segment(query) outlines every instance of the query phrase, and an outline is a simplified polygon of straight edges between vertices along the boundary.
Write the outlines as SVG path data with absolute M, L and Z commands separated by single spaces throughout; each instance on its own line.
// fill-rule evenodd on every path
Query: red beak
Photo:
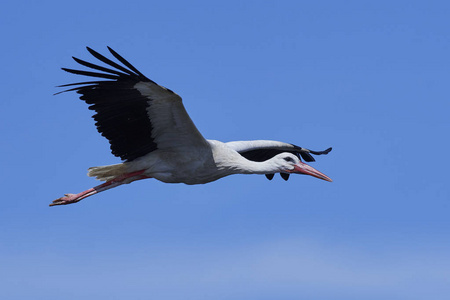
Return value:
M 332 182 L 332 179 L 327 176 L 314 168 L 300 161 L 298 164 L 294 165 L 294 169 L 289 171 L 291 173 L 297 173 L 309 175 L 317 178 L 331 182 Z

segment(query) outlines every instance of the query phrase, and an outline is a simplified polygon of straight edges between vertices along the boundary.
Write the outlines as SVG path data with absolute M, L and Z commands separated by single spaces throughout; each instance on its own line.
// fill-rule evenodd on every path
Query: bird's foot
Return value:
M 76 203 L 81 200 L 81 197 L 78 196 L 78 194 L 65 194 L 64 197 L 59 198 L 53 201 L 49 206 L 62 205 Z
M 77 194 L 65 194 L 65 196 L 57 199 L 52 202 L 49 206 L 61 205 L 65 205 L 75 203 L 79 201 L 77 198 Z
M 78 194 L 65 194 L 65 196 L 57 199 L 52 202 L 49 206 L 64 205 L 75 203 L 87 197 L 96 193 L 98 191 L 93 188 L 88 190 L 87 190 Z
M 75 203 L 80 201 L 83 199 L 95 194 L 109 189 L 120 185 L 125 183 L 129 183 L 136 180 L 146 179 L 151 177 L 141 174 L 146 170 L 140 170 L 140 171 L 129 173 L 127 173 L 113 179 L 95 187 L 82 192 L 77 194 L 65 194 L 65 196 L 57 199 L 52 202 L 49 206 L 64 205 Z

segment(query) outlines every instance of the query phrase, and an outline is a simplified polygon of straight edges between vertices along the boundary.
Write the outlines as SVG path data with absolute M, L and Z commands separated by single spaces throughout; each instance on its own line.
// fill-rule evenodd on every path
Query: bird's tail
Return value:
M 96 177 L 97 180 L 106 181 L 112 180 L 113 179 L 125 173 L 126 173 L 126 169 L 125 164 L 121 163 L 119 164 L 110 165 L 104 166 L 92 167 L 88 169 L 88 174 L 86 174 L 90 177 Z

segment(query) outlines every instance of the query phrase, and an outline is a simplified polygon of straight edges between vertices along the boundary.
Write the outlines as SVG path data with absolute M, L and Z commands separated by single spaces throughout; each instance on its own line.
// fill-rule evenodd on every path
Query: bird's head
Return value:
M 285 152 L 277 155 L 272 159 L 277 166 L 279 172 L 284 173 L 288 173 L 303 174 L 308 175 L 331 182 L 332 180 L 331 178 L 305 163 L 302 162 L 299 157 L 289 152 Z

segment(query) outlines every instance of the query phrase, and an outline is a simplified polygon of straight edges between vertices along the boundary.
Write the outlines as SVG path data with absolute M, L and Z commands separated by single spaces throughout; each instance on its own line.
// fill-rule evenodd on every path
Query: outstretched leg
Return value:
M 95 187 L 89 189 L 80 193 L 76 194 L 65 194 L 65 196 L 57 199 L 52 202 L 49 206 L 64 205 L 70 204 L 78 202 L 83 199 L 100 192 L 116 187 L 125 183 L 130 183 L 133 181 L 149 178 L 152 178 L 142 174 L 145 170 L 134 172 L 122 175 Z

